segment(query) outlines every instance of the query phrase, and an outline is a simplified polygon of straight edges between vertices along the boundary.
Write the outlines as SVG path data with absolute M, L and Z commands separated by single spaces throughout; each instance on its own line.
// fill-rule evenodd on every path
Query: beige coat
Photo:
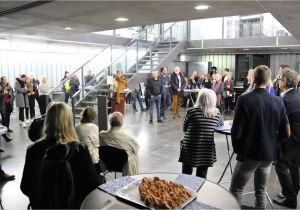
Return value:
M 101 146 L 111 146 L 116 148 L 125 150 L 128 155 L 128 162 L 124 165 L 122 173 L 123 176 L 131 175 L 135 175 L 139 173 L 138 171 L 139 165 L 138 156 L 138 152 L 139 146 L 132 136 L 129 135 L 124 129 L 120 128 L 114 128 L 107 131 L 101 131 L 99 137 Z
M 87 146 L 88 149 L 91 156 L 92 162 L 95 164 L 99 162 L 99 131 L 98 126 L 92 123 L 85 123 L 81 124 L 81 123 L 77 125 L 75 129 L 78 136 L 78 139 Z

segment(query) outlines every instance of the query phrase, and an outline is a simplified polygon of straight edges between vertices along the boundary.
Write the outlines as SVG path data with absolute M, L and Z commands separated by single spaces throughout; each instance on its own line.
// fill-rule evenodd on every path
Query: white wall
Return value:
M 86 46 L 64 43 L 51 43 L 44 41 L 38 41 L 0 40 L 0 76 L 8 76 L 10 82 L 13 86 L 16 77 L 20 76 L 21 74 L 34 73 L 35 77 L 39 79 L 41 75 L 46 75 L 49 81 L 50 87 L 57 85 L 63 76 L 65 70 L 72 72 L 74 71 L 89 59 L 93 57 L 96 53 L 100 52 L 103 46 Z

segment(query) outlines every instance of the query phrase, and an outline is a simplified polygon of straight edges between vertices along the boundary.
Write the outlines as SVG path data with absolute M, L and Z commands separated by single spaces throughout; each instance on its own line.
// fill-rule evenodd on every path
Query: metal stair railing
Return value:
M 124 56 L 129 56 L 131 50 L 135 50 L 135 57 L 136 55 L 135 63 L 128 68 L 125 67 L 125 73 L 129 71 L 128 70 L 132 69 L 135 64 L 136 68 L 136 72 L 134 73 L 138 73 L 139 70 L 138 65 L 140 60 L 143 59 L 149 52 L 150 58 L 150 62 L 151 70 L 153 66 L 152 55 L 152 48 L 158 45 L 160 41 L 164 40 L 167 33 L 171 34 L 168 40 L 170 42 L 169 49 L 171 50 L 173 45 L 172 30 L 172 29 L 176 24 L 176 22 L 174 22 L 156 38 L 153 42 L 149 43 L 147 41 L 135 39 L 130 42 L 131 45 L 127 47 L 125 51 L 113 61 L 104 68 L 98 73 L 95 76 L 89 83 L 84 86 L 74 94 L 71 96 L 72 104 L 72 108 L 75 113 L 75 108 L 80 105 L 81 102 L 85 100 L 86 97 L 91 95 L 93 92 L 97 92 L 97 88 L 102 85 L 106 85 L 105 81 L 107 75 L 112 75 L 114 69 L 114 65 L 118 63 L 122 63 L 122 58 L 126 57 Z M 146 45 L 146 50 L 140 58 L 139 57 L 139 45 L 145 47 Z M 94 86 L 90 86 L 97 80 L 98 78 L 98 83 Z M 75 99 L 80 96 L 78 95 L 82 95 L 81 99 L 77 101 Z M 86 87 L 90 87 L 91 88 L 86 88 Z M 87 92 L 86 94 L 84 93 Z
M 80 70 L 81 72 L 82 77 L 83 79 L 83 68 L 85 66 L 98 57 L 104 53 L 109 47 L 110 49 L 110 45 L 108 45 L 104 48 L 101 51 L 95 55 L 90 59 L 87 61 L 73 72 L 71 74 L 70 72 L 70 77 L 77 74 Z M 56 86 L 50 90 L 48 91 L 47 95 L 53 95 L 53 94 L 56 90 L 58 93 L 59 89 L 59 88 L 63 88 L 63 86 L 65 83 L 69 78 L 66 78 L 64 79 Z M 84 80 L 82 79 L 81 84 L 84 85 Z

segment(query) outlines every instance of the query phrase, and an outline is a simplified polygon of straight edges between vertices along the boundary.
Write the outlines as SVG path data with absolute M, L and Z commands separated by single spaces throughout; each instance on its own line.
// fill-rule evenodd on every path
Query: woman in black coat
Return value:
M 219 111 L 216 107 L 216 95 L 213 90 L 208 89 L 204 89 L 199 92 L 195 108 L 189 109 L 186 114 L 183 126 L 183 130 L 185 133 L 184 138 L 181 142 L 179 162 L 182 162 L 182 173 L 187 174 L 192 174 L 193 170 L 193 167 L 197 167 L 196 176 L 206 178 L 207 174 L 208 167 L 212 167 L 214 162 L 216 162 L 216 153 L 214 139 L 214 130 L 216 126 L 222 124 L 222 120 Z
M 72 173 L 73 181 L 73 186 L 75 193 L 75 197 L 74 202 L 67 206 L 70 208 L 79 208 L 85 197 L 100 184 L 94 167 L 88 149 L 81 144 L 77 139 L 76 133 L 73 124 L 73 115 L 70 107 L 64 103 L 58 102 L 52 102 L 48 107 L 45 122 L 45 137 L 27 148 L 25 163 L 21 185 L 21 189 L 24 194 L 29 197 L 32 208 L 66 208 L 67 201 L 62 201 L 61 206 L 53 206 L 51 203 L 47 206 L 43 200 L 49 201 L 49 198 L 56 197 L 50 190 L 44 194 L 38 194 L 41 188 L 50 184 L 53 179 L 52 177 L 42 177 L 44 181 L 40 181 L 41 164 L 45 159 L 45 155 L 50 156 L 48 151 L 52 151 L 51 156 L 52 160 L 60 159 L 60 157 L 70 153 L 67 151 L 72 151 L 69 161 Z M 70 183 L 66 183 L 65 187 L 62 183 L 52 183 L 52 185 L 57 185 L 61 189 L 66 189 L 70 188 Z M 58 150 L 51 150 L 57 145 Z M 65 174 L 61 174 L 59 176 L 65 176 Z

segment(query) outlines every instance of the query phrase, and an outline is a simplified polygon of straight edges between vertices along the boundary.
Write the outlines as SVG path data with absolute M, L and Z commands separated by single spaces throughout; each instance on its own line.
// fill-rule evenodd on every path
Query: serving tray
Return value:
M 139 187 L 142 182 L 142 179 L 139 179 L 131 183 L 117 191 L 116 196 L 117 198 L 121 200 L 129 203 L 141 208 L 155 209 L 154 207 L 145 205 L 145 203 L 141 200 L 139 191 Z M 182 209 L 192 201 L 197 198 L 197 193 L 194 191 L 186 187 L 185 188 L 191 192 L 192 196 L 179 206 L 178 205 L 177 209 Z

